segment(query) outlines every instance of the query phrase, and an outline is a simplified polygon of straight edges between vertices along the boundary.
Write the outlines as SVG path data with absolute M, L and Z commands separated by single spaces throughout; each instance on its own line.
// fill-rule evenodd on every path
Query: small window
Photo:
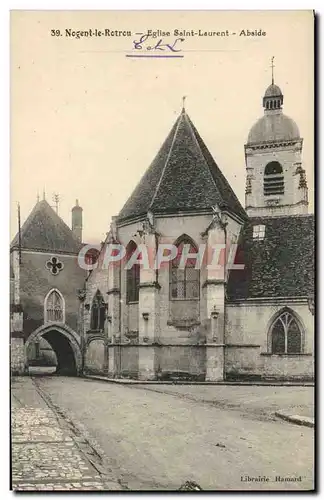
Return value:
M 253 226 L 253 240 L 263 240 L 265 236 L 265 225 L 255 225 L 257 226 Z
M 90 329 L 96 331 L 103 331 L 104 329 L 105 317 L 105 312 L 106 306 L 103 299 L 102 295 L 99 290 L 96 293 L 92 302 L 91 311 L 91 316 Z
M 135 302 L 139 302 L 140 275 L 140 264 L 134 263 L 131 268 L 126 270 L 126 303 Z M 137 250 L 137 246 L 133 240 L 127 246 L 126 256 L 127 262 L 128 262 L 132 255 Z
M 64 322 L 64 301 L 63 297 L 59 291 L 54 288 L 47 296 L 45 299 L 45 322 L 57 322 L 61 323 Z

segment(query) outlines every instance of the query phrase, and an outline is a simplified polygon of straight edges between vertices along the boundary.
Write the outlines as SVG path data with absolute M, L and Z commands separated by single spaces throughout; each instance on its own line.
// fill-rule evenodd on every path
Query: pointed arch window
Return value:
M 181 257 L 184 251 L 187 253 L 193 254 L 198 253 L 198 249 L 191 239 L 184 237 L 177 242 L 177 256 L 170 262 L 170 300 L 199 300 L 200 282 L 200 276 L 199 269 L 195 269 L 196 263 L 196 258 L 186 259 L 185 266 L 181 265 Z
M 266 165 L 264 173 L 264 195 L 267 196 L 276 195 L 280 195 L 284 194 L 284 178 L 283 171 L 282 167 L 280 163 L 276 161 L 272 161 Z
M 48 294 L 45 299 L 44 304 L 44 318 L 45 322 L 57 322 L 64 323 L 65 319 L 65 306 L 64 299 L 61 293 L 56 289 L 52 289 Z
M 90 329 L 96 331 L 104 331 L 105 315 L 106 306 L 101 293 L 98 289 L 92 301 L 91 310 L 91 314 Z
M 300 325 L 293 314 L 289 311 L 284 311 L 274 322 L 271 328 L 271 350 L 272 354 L 298 354 L 302 352 L 302 333 Z
M 131 268 L 126 270 L 126 299 L 127 303 L 135 302 L 135 303 L 139 301 L 139 296 L 140 274 L 140 264 L 134 263 Z M 130 241 L 128 245 L 126 251 L 126 256 L 127 262 L 133 254 L 137 250 L 137 246 L 134 241 Z

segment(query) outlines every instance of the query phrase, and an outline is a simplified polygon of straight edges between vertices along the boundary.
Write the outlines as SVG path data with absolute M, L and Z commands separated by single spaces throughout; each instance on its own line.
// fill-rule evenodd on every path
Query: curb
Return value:
M 275 412 L 275 416 L 276 416 L 288 422 L 299 425 L 308 427 L 313 428 L 315 427 L 315 420 L 309 417 L 307 417 L 296 415 L 291 415 L 281 412 Z
M 210 385 L 217 386 L 215 385 L 236 386 L 277 386 L 300 387 L 314 387 L 314 382 L 294 382 L 277 381 L 270 382 L 264 381 L 221 381 L 217 382 L 207 381 L 172 381 L 168 380 L 164 381 L 150 380 L 118 379 L 110 378 L 98 375 L 83 374 L 81 378 L 91 379 L 111 383 L 125 385 Z

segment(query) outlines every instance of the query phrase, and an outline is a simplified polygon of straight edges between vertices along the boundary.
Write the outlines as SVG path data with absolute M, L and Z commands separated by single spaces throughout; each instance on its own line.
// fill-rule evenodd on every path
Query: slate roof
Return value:
M 250 219 L 243 228 L 238 244 L 236 263 L 244 263 L 245 270 L 231 270 L 227 288 L 227 296 L 229 300 L 236 300 L 260 297 L 289 297 L 306 296 L 314 292 L 314 247 L 315 242 L 314 215 L 299 216 L 271 217 L 255 217 Z M 253 240 L 253 226 L 265 224 L 265 237 L 263 241 Z
M 223 209 L 227 209 L 245 219 L 246 213 L 226 179 L 215 162 L 195 127 L 186 112 L 183 110 L 155 158 L 117 217 L 117 221 L 122 221 L 134 218 L 146 213 L 149 209 L 156 213 L 175 213 L 179 211 L 206 210 L 217 204 Z
M 53 209 L 45 199 L 36 203 L 32 211 L 24 223 L 21 228 L 21 244 L 22 248 L 47 251 L 52 252 L 57 252 L 78 253 L 82 245 L 73 234 L 71 230 Z M 19 245 L 18 232 L 11 244 L 11 247 Z

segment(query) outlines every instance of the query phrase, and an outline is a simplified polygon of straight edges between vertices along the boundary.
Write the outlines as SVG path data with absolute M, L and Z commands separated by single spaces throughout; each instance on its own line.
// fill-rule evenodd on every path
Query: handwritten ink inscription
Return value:
M 179 37 L 167 42 L 161 37 L 157 42 L 152 35 L 147 33 L 145 34 L 138 34 L 139 36 L 138 40 L 133 40 L 133 47 L 137 52 L 142 50 L 146 51 L 167 52 L 176 53 L 181 52 L 181 46 L 185 39 Z

